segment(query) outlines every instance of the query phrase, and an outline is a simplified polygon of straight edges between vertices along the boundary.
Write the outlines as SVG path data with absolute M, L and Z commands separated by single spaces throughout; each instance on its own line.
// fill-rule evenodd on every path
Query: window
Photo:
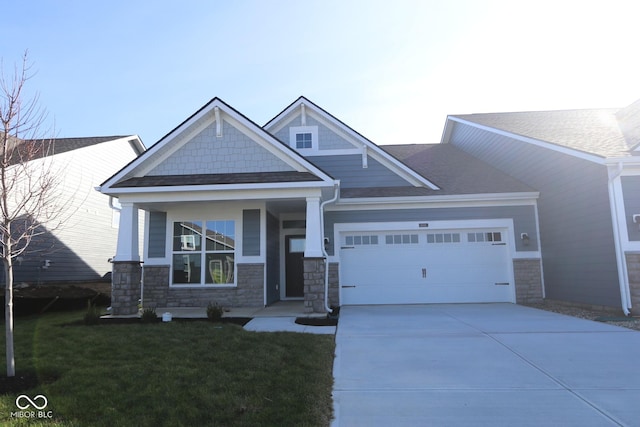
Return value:
M 396 245 L 401 244 L 418 244 L 418 234 L 397 234 L 393 235 L 385 235 L 385 244 L 392 244 Z
M 349 246 L 366 245 L 378 245 L 378 235 L 356 235 L 354 236 L 346 236 L 345 240 L 345 244 Z
M 173 223 L 173 284 L 180 285 L 192 284 L 197 285 L 230 285 L 235 283 L 234 273 L 235 267 L 235 220 L 211 220 L 209 221 L 182 221 Z
M 501 232 L 478 232 L 476 233 L 468 233 L 467 237 L 469 242 L 501 242 L 502 240 Z
M 289 128 L 289 134 L 290 140 L 289 145 L 296 150 L 318 150 L 318 126 L 296 126 Z
M 438 243 L 460 243 L 460 233 L 428 233 L 427 236 L 427 244 Z
M 308 149 L 312 148 L 312 134 L 310 133 L 297 133 L 296 136 L 296 148 L 299 149 L 303 149 L 307 148 Z

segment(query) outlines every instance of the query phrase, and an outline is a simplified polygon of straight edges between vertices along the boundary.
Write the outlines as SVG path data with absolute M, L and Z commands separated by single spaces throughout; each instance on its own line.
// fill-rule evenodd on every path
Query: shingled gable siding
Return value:
M 627 224 L 628 237 L 630 241 L 640 241 L 640 224 L 633 222 L 633 215 L 640 214 L 640 176 L 622 176 L 621 180 L 624 197 L 625 216 Z
M 254 141 L 225 121 L 223 127 L 223 137 L 217 137 L 215 124 L 208 127 L 191 140 L 187 142 L 167 159 L 151 171 L 147 175 L 166 175 L 244 173 L 249 172 L 262 172 L 293 171 L 291 167 Z
M 148 258 L 164 258 L 166 255 L 166 224 L 167 216 L 166 212 L 149 212 L 148 241 Z
M 319 150 L 350 149 L 356 148 L 355 146 L 323 125 L 312 117 L 307 115 L 305 126 L 318 126 L 318 138 Z M 274 136 L 286 144 L 289 144 L 289 127 L 295 127 L 302 126 L 301 117 L 298 116 L 275 134 Z
M 588 161 L 458 123 L 451 134 L 451 143 L 536 189 L 540 192 L 538 204 L 546 298 L 598 305 L 619 306 L 620 300 L 614 243 L 607 184 L 608 180 L 606 168 Z

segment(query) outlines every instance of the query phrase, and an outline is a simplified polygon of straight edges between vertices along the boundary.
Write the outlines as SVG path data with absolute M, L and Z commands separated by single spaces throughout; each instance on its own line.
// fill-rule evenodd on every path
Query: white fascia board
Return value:
M 119 199 L 124 202 L 128 201 L 133 203 L 142 204 L 188 203 L 197 202 L 265 200 L 300 199 L 304 199 L 308 197 L 321 197 L 321 189 L 317 188 L 301 188 L 293 189 L 289 188 L 275 191 L 271 189 L 267 190 L 260 190 L 256 189 L 243 191 L 210 191 L 188 192 L 140 193 L 126 193 L 119 195 Z
M 103 193 L 116 196 L 127 194 L 154 194 L 171 193 L 192 194 L 206 192 L 237 192 L 257 190 L 262 191 L 271 191 L 275 190 L 281 193 L 289 189 L 324 188 L 333 188 L 333 181 L 329 183 L 321 181 L 315 181 L 311 182 L 293 182 L 271 183 L 235 184 L 200 185 L 194 186 L 167 186 L 145 187 L 130 187 L 106 189 L 102 188 Z
M 615 175 L 630 176 L 636 175 L 640 175 L 640 156 L 632 156 L 628 157 L 608 158 L 605 162 L 610 171 L 613 171 Z
M 374 209 L 403 209 L 420 207 L 421 208 L 463 207 L 496 206 L 536 205 L 539 196 L 539 192 L 528 192 L 526 193 L 506 193 L 461 195 L 413 197 L 362 198 L 346 199 L 341 199 L 336 203 L 325 208 L 332 211 L 349 210 Z
M 605 158 L 597 155 L 578 150 L 537 139 L 520 135 L 510 132 L 489 126 L 483 125 L 456 117 L 448 115 L 447 120 L 470 126 L 496 134 L 504 136 L 537 146 L 565 154 L 601 165 L 605 164 Z M 443 142 L 448 144 L 451 132 L 448 132 L 443 135 Z
M 375 144 L 340 121 L 331 116 L 311 102 L 303 97 L 301 97 L 263 127 L 271 133 L 276 133 L 293 120 L 298 115 L 295 110 L 300 108 L 301 103 L 305 105 L 305 114 L 315 119 L 325 126 L 333 132 L 339 135 L 352 144 L 356 149 L 360 149 L 364 145 L 369 148 L 369 155 L 376 160 L 392 170 L 411 184 L 415 186 L 425 186 L 434 190 L 440 190 L 437 186 L 421 175 L 388 153 L 383 150 Z

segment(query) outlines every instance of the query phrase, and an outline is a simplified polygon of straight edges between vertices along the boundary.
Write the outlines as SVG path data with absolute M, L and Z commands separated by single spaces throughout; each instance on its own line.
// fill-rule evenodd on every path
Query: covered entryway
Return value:
M 508 228 L 474 228 L 432 230 L 345 231 L 341 233 L 340 262 L 341 304 L 389 304 L 475 302 L 515 302 L 515 295 L 508 240 Z

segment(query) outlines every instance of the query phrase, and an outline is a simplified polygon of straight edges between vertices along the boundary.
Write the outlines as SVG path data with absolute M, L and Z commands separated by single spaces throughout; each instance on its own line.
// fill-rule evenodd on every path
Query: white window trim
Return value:
M 301 153 L 315 153 L 319 151 L 318 140 L 318 126 L 295 126 L 289 128 L 289 143 L 290 147 L 297 151 Z M 311 148 L 307 148 L 299 149 L 296 146 L 296 135 L 303 133 L 310 133 L 312 137 L 312 144 Z
M 214 289 L 237 288 L 237 276 L 238 254 L 242 252 L 237 242 L 242 239 L 241 232 L 239 237 L 238 227 L 242 224 L 235 216 L 231 215 L 228 218 L 215 216 L 203 218 L 200 214 L 196 216 L 188 217 L 179 216 L 171 218 L 167 220 L 167 243 L 169 250 L 169 260 L 170 268 L 169 287 L 173 289 Z M 234 282 L 222 284 L 205 283 L 206 273 L 202 275 L 202 283 L 191 283 L 177 284 L 173 282 L 174 255 L 179 254 L 184 254 L 184 251 L 173 251 L 173 225 L 175 222 L 188 221 L 201 221 L 204 226 L 207 221 L 228 221 L 234 221 L 234 227 L 236 245 L 233 252 L 234 256 L 234 261 L 233 272 Z M 216 252 L 207 251 L 204 247 L 198 252 L 201 256 L 201 269 L 205 269 L 205 261 L 207 253 L 214 253 Z

